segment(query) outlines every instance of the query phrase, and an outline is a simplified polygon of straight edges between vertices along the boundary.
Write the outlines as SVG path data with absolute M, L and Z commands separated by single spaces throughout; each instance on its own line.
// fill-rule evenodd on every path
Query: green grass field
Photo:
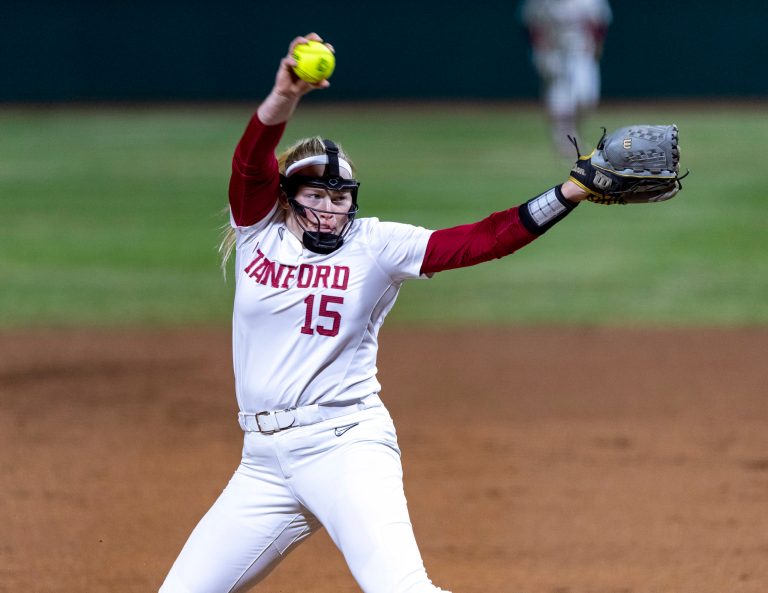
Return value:
M 221 279 L 216 249 L 226 196 L 232 150 L 250 114 L 251 106 L 226 107 L 0 109 L 0 321 L 0 327 L 52 326 L 226 324 L 230 320 L 232 284 Z M 588 122 L 584 148 L 598 140 L 601 124 L 611 128 L 631 123 L 676 123 L 680 126 L 683 165 L 692 171 L 681 194 L 670 202 L 645 206 L 606 207 L 586 203 L 543 238 L 509 258 L 407 284 L 389 322 L 442 324 L 497 323 L 536 325 L 765 325 L 768 321 L 768 208 L 763 188 L 764 144 L 768 136 L 768 105 L 605 106 Z M 542 112 L 534 105 L 437 104 L 433 105 L 304 106 L 287 130 L 285 144 L 305 135 L 323 134 L 340 140 L 356 161 L 361 181 L 361 214 L 437 228 L 478 220 L 493 211 L 514 206 L 566 178 L 570 163 L 552 154 Z

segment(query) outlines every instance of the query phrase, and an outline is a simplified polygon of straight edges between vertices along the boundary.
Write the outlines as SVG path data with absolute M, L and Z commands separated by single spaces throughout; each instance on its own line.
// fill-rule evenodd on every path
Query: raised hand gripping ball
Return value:
M 335 66 L 335 57 L 332 51 L 324 44 L 316 41 L 308 41 L 307 43 L 295 45 L 292 55 L 298 64 L 293 69 L 297 76 L 309 83 L 316 84 L 330 77 L 334 70 Z

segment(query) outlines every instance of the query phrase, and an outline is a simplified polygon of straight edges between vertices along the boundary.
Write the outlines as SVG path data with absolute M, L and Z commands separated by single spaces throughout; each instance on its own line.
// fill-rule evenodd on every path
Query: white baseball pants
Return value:
M 245 432 L 242 462 L 221 495 L 191 534 L 160 589 L 160 593 L 230 593 L 246 591 L 260 581 L 299 543 L 323 526 L 342 553 L 354 577 L 365 593 L 434 593 L 441 590 L 428 579 L 414 536 L 404 496 L 400 455 L 393 423 L 386 408 L 378 406 L 339 417 L 270 434 Z

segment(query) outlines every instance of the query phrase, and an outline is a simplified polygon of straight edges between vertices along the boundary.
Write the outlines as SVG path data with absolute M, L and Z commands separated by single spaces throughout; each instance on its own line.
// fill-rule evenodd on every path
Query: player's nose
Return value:
M 324 216 L 332 216 L 334 209 L 334 204 L 330 196 L 325 196 L 318 208 L 324 212 L 320 213 Z

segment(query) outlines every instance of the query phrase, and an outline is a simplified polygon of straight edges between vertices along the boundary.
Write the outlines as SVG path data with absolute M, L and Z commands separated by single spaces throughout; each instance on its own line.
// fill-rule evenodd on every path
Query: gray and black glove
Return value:
M 576 148 L 578 158 L 568 178 L 589 193 L 588 200 L 601 204 L 622 204 L 660 202 L 674 197 L 682 188 L 680 180 L 688 174 L 679 176 L 680 149 L 678 142 L 678 129 L 676 125 L 634 125 L 621 128 L 609 134 L 603 129 L 603 134 L 595 149 L 589 155 L 581 156 L 575 138 L 570 138 Z

